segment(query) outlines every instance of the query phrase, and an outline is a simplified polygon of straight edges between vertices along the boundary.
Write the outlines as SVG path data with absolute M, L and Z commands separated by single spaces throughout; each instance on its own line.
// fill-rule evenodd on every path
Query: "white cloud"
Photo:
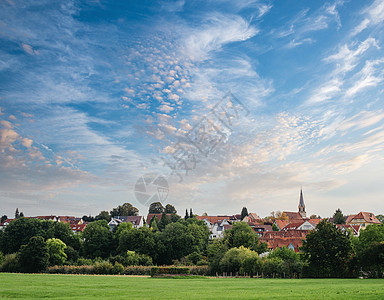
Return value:
M 362 11 L 362 14 L 366 16 L 367 17 L 363 19 L 360 24 L 356 26 L 352 32 L 352 36 L 358 34 L 370 26 L 381 24 L 384 20 L 384 2 L 381 0 L 375 0 L 371 5 Z
M 22 43 L 22 47 L 25 52 L 31 55 L 38 55 L 39 53 L 39 51 L 33 49 L 32 46 L 31 46 L 27 44 Z
M 235 15 L 221 15 L 215 14 L 206 20 L 206 24 L 201 28 L 197 30 L 193 30 L 188 34 L 184 44 L 184 49 L 189 57 L 195 60 L 206 60 L 209 56 L 210 52 L 221 50 L 222 46 L 228 43 L 235 42 L 244 41 L 256 35 L 260 31 L 239 16 Z

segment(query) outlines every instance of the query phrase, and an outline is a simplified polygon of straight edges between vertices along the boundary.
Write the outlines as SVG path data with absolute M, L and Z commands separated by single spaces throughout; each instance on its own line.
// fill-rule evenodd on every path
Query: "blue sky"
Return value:
M 7 0 L 0 4 L 0 214 L 13 215 L 16 207 L 27 215 L 93 215 L 129 201 L 145 215 L 148 208 L 135 198 L 134 189 L 136 181 L 146 173 L 163 175 L 169 183 L 169 193 L 165 203 L 174 204 L 180 213 L 191 207 L 195 213 L 224 214 L 239 213 L 243 206 L 263 217 L 276 210 L 296 210 L 302 185 L 308 214 L 330 216 L 339 207 L 345 213 L 371 211 L 377 214 L 384 212 L 383 160 L 384 138 L 383 82 L 384 78 L 384 1 L 225 1 L 21 1 Z M 199 126 L 211 118 L 216 105 L 228 92 L 241 102 L 244 113 L 237 116 L 235 126 L 228 128 L 216 120 L 215 127 L 225 137 L 203 156 L 187 138 Z M 180 145 L 195 161 L 188 171 L 170 168 Z

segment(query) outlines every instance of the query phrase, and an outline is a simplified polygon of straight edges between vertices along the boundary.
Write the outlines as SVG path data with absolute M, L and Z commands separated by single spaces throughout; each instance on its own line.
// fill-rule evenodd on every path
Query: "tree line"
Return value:
M 111 231 L 107 221 L 103 219 L 93 221 L 79 234 L 73 233 L 69 224 L 30 218 L 20 217 L 9 224 L 0 234 L 0 270 L 11 272 L 38 272 L 46 270 L 50 266 L 70 265 L 77 266 L 106 262 L 112 265 L 118 270 L 126 266 L 181 265 L 208 266 L 210 274 L 242 275 L 272 277 L 384 277 L 384 224 L 370 225 L 356 237 L 348 230 L 344 231 L 326 220 L 321 221 L 315 230 L 308 234 L 299 254 L 285 247 L 269 252 L 266 243 L 260 243 L 257 233 L 245 222 L 235 222 L 231 229 L 225 231 L 223 238 L 209 241 L 209 231 L 204 222 L 196 219 L 191 211 L 182 218 L 176 214 L 175 210 L 167 210 L 163 207 L 160 219 L 154 218 L 147 225 L 136 229 L 129 223 L 121 223 Z M 129 207 L 123 205 L 114 212 L 121 215 L 122 209 Z M 162 208 L 156 204 L 151 208 L 158 213 Z

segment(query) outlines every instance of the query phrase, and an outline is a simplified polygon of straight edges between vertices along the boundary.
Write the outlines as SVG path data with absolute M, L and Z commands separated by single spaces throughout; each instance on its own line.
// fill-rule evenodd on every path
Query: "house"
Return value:
M 159 214 L 154 214 L 150 213 L 147 215 L 146 222 L 148 225 L 152 219 L 153 218 L 156 216 L 159 222 L 161 219 L 162 214 L 161 213 Z M 170 219 L 172 215 L 173 214 L 166 214 L 166 216 L 168 217 L 169 221 Z
M 308 230 L 290 230 L 286 231 L 270 232 L 265 232 L 263 236 L 258 241 L 267 243 L 268 249 L 273 250 L 277 248 L 281 248 L 285 246 L 289 249 L 291 249 L 296 252 L 299 252 L 299 249 L 302 245 L 303 239 L 304 241 L 306 236 L 310 231 Z
M 229 229 L 232 228 L 231 219 L 234 220 L 234 216 L 228 216 L 224 215 L 226 216 L 196 216 L 197 219 L 200 220 L 204 221 L 208 228 L 210 232 L 209 240 L 210 239 L 211 240 L 215 238 L 222 238 L 224 235 L 224 231 Z M 238 221 L 237 217 L 234 222 Z
M 257 224 L 252 227 L 252 228 L 259 236 L 259 237 L 263 236 L 265 232 L 272 231 L 273 231 L 273 230 L 271 225 L 263 225 Z
M 115 218 L 114 216 L 108 224 L 110 227 L 111 232 L 116 226 L 117 226 L 121 223 L 131 223 L 133 226 L 133 228 L 139 228 L 143 226 L 144 225 L 144 221 L 142 216 L 116 216 Z
M 87 226 L 87 224 L 70 224 L 71 230 L 72 228 L 73 233 L 80 233 L 84 231 L 84 230 Z
M 345 232 L 346 230 L 350 230 L 353 234 L 354 236 L 358 236 L 360 231 L 361 226 L 359 225 L 352 225 L 340 224 L 336 224 L 337 227 L 343 231 L 341 232 Z
M 255 213 L 249 213 L 248 215 L 244 217 L 243 222 L 249 223 L 253 222 L 251 223 L 263 224 L 263 220 Z
M 8 219 L 4 220 L 1 224 L 0 222 L 0 230 L 4 230 L 7 225 L 9 225 L 10 222 L 14 220 L 15 219 Z
M 287 220 L 280 220 L 276 219 L 274 222 L 274 223 L 279 229 L 280 230 L 285 227 L 285 226 L 289 224 L 289 221 Z
M 72 216 L 58 216 L 58 222 L 74 224 L 82 224 L 85 222 L 81 219 L 83 218 L 80 218 Z
M 358 225 L 362 228 L 360 229 L 364 229 L 367 227 L 366 226 L 374 224 L 381 224 L 381 222 L 375 217 L 373 213 L 367 212 L 359 212 L 358 214 L 351 218 L 350 222 L 346 224 L 349 225 Z
M 232 228 L 232 226 L 226 219 L 221 222 L 222 223 L 217 223 L 213 224 L 212 229 L 210 234 L 209 239 L 212 240 L 215 238 L 223 238 L 225 230 L 227 230 Z
M 59 219 L 55 216 L 51 215 L 52 216 L 42 216 L 30 217 L 32 218 L 41 219 L 39 220 L 44 220 L 57 222 L 58 220 Z

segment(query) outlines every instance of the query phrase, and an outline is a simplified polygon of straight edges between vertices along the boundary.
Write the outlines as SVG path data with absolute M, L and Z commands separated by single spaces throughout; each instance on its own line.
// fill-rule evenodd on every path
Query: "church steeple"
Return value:
M 302 190 L 301 188 L 300 196 L 299 207 L 298 205 L 299 210 L 299 214 L 300 214 L 302 218 L 306 218 L 306 214 L 304 201 L 303 196 Z

